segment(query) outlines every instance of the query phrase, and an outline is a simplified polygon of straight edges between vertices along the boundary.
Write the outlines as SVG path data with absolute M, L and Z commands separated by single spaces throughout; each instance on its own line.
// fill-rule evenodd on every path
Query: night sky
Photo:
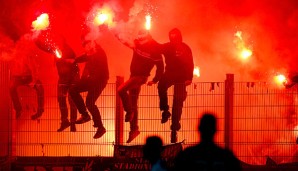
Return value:
M 0 35 L 1 39 L 0 46 L 2 52 L 10 48 L 9 44 L 16 43 L 21 36 L 31 31 L 31 23 L 43 12 L 49 13 L 52 30 L 64 35 L 69 43 L 78 55 L 82 53 L 81 42 L 82 27 L 90 13 L 95 6 L 99 7 L 106 5 L 113 9 L 115 16 L 115 25 L 111 28 L 100 30 L 96 38 L 106 51 L 109 59 L 111 83 L 118 75 L 128 77 L 129 66 L 132 54 L 131 50 L 120 43 L 115 37 L 115 33 L 124 33 L 129 37 L 134 38 L 136 31 L 142 27 L 144 12 L 150 12 L 152 16 L 152 26 L 151 33 L 154 39 L 161 43 L 168 42 L 168 31 L 176 26 L 182 31 L 183 40 L 192 48 L 195 66 L 200 67 L 200 78 L 195 78 L 195 81 L 223 81 L 227 73 L 235 73 L 235 79 L 240 81 L 253 80 L 269 80 L 273 74 L 278 72 L 289 73 L 297 72 L 298 54 L 297 46 L 298 30 L 298 0 L 292 0 L 177 0 L 110 0 L 98 1 L 88 0 L 41 0 L 37 1 L 29 0 L 0 0 Z M 241 31 L 245 45 L 253 51 L 251 58 L 246 61 L 240 60 L 235 41 L 235 35 L 236 31 Z M 50 56 L 41 59 L 41 64 L 55 69 Z M 1 53 L 1 60 L 8 59 Z

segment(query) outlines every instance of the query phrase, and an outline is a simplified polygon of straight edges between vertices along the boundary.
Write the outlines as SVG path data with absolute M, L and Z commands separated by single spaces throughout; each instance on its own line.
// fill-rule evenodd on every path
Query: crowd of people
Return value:
M 11 76 L 10 93 L 17 119 L 22 115 L 22 105 L 19 99 L 17 88 L 23 85 L 27 85 L 35 90 L 37 94 L 37 112 L 30 117 L 33 120 L 40 118 L 44 111 L 44 90 L 43 85 L 38 76 L 38 67 L 35 62 L 36 58 L 32 49 L 28 48 L 33 43 L 39 49 L 56 56 L 55 61 L 58 74 L 57 95 L 61 118 L 61 124 L 56 132 L 61 132 L 70 127 L 74 133 L 76 130 L 75 124 L 82 124 L 93 120 L 93 125 L 97 130 L 93 137 L 95 139 L 102 137 L 106 132 L 99 109 L 96 105 L 97 100 L 103 91 L 107 84 L 109 79 L 109 72 L 108 59 L 105 51 L 96 41 L 83 39 L 82 45 L 85 50 L 84 54 L 80 56 L 76 56 L 73 49 L 68 45 L 65 39 L 61 37 L 55 41 L 55 48 L 50 46 L 44 45 L 42 41 L 31 39 L 29 35 L 24 35 L 17 44 L 15 53 L 15 57 L 11 64 Z M 169 31 L 169 42 L 161 44 L 153 39 L 148 30 L 140 30 L 136 38 L 131 41 L 122 40 L 117 36 L 120 42 L 132 49 L 133 53 L 130 66 L 130 78 L 117 88 L 117 92 L 122 101 L 124 111 L 126 112 L 124 121 L 130 123 L 130 130 L 127 143 L 132 142 L 140 133 L 138 122 L 138 99 L 141 88 L 145 84 L 150 85 L 157 84 L 157 88 L 159 100 L 159 106 L 161 113 L 161 124 L 165 123 L 172 117 L 170 126 L 171 134 L 171 143 L 177 143 L 177 132 L 181 127 L 180 120 L 181 120 L 183 104 L 186 99 L 187 95 L 186 87 L 192 83 L 194 65 L 192 51 L 190 47 L 182 41 L 182 35 L 179 29 L 175 28 Z M 241 164 L 232 151 L 221 147 L 214 142 L 214 138 L 217 126 L 215 114 L 207 112 L 202 115 L 198 128 L 198 132 L 200 136 L 200 142 L 196 145 L 185 148 L 176 156 L 174 163 L 174 167 L 168 168 L 166 161 L 162 158 L 163 142 L 161 138 L 156 135 L 147 137 L 143 150 L 144 158 L 152 164 L 151 171 L 165 171 L 172 170 L 176 171 L 185 170 L 202 170 L 206 171 L 229 170 L 241 171 Z M 171 113 L 168 99 L 168 90 L 172 85 L 174 90 L 172 108 Z M 152 80 L 148 81 L 151 71 L 156 66 L 155 74 Z M 79 63 L 86 63 L 81 75 L 80 76 Z M 82 98 L 81 92 L 87 92 L 86 99 Z M 70 109 L 70 116 L 68 116 L 68 108 L 67 100 L 68 98 Z M 77 119 L 77 110 L 81 115 Z
M 129 122 L 130 126 L 130 130 L 127 143 L 132 142 L 140 133 L 138 122 L 138 99 L 142 85 L 150 85 L 157 84 L 157 88 L 161 113 L 161 123 L 166 123 L 172 115 L 171 134 L 171 143 L 177 142 L 177 131 L 181 129 L 180 121 L 182 113 L 183 104 L 187 96 L 186 87 L 192 83 L 194 65 L 192 52 L 189 46 L 183 42 L 181 33 L 179 29 L 175 28 L 169 32 L 169 42 L 162 44 L 153 39 L 149 31 L 144 29 L 139 30 L 137 37 L 131 41 L 123 40 L 118 36 L 116 36 L 122 43 L 132 49 L 133 53 L 130 66 L 130 75 L 128 80 L 118 87 L 117 93 L 121 99 L 125 113 L 125 122 Z M 76 132 L 76 124 L 82 124 L 91 120 L 89 113 L 91 114 L 94 125 L 97 130 L 93 138 L 100 138 L 107 132 L 102 121 L 100 112 L 95 103 L 108 83 L 109 75 L 108 59 L 105 50 L 94 40 L 83 38 L 82 45 L 86 51 L 82 56 L 77 56 L 74 51 L 69 45 L 63 36 L 52 33 L 45 33 L 41 32 L 40 38 L 22 38 L 22 40 L 28 44 L 33 44 L 39 49 L 54 56 L 58 76 L 57 93 L 57 99 L 59 106 L 61 118 L 61 123 L 56 132 L 63 132 L 66 128 L 71 127 L 71 131 Z M 30 117 L 33 121 L 41 117 L 44 111 L 44 92 L 42 84 L 36 73 L 36 67 L 27 59 L 32 59 L 31 54 L 35 51 L 26 50 L 27 53 L 19 53 L 12 68 L 10 92 L 17 118 L 22 114 L 22 106 L 18 98 L 17 88 L 22 85 L 31 85 L 36 90 L 38 99 L 38 108 L 36 113 Z M 172 111 L 169 111 L 168 90 L 173 85 L 174 91 Z M 150 74 L 154 67 L 156 67 L 155 77 L 148 81 Z M 78 64 L 83 62 L 86 64 L 80 76 L 80 70 Z M 26 47 L 21 43 L 16 51 L 23 52 Z M 85 101 L 80 93 L 87 92 Z M 50 35 L 54 38 L 50 40 L 48 35 Z M 78 111 L 81 116 L 77 118 Z M 16 66 L 14 65 L 22 65 L 22 67 Z M 68 105 L 70 109 L 70 117 L 69 112 Z M 69 103 L 67 105 L 67 98 Z

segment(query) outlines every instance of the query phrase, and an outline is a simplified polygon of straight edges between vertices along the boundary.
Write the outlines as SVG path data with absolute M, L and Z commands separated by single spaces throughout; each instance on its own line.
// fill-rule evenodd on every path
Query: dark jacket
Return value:
M 97 47 L 97 51 L 93 54 L 91 55 L 87 55 L 85 54 L 75 59 L 75 62 L 78 63 L 86 62 L 81 78 L 82 79 L 87 79 L 97 82 L 105 81 L 109 79 L 109 75 L 108 62 L 107 57 L 105 52 L 101 47 Z
M 181 81 L 192 80 L 193 76 L 194 64 L 193 59 L 192 52 L 189 46 L 182 42 L 177 44 L 169 42 L 161 45 L 161 51 L 164 56 L 166 65 L 165 68 L 165 73 L 164 73 L 166 77 L 172 79 L 176 81 Z
M 61 58 L 56 58 L 56 65 L 59 77 L 63 79 L 66 78 L 72 78 L 76 76 L 79 72 L 79 69 L 76 63 L 71 63 L 64 60 L 65 59 L 75 59 L 76 56 L 74 52 L 70 46 L 66 44 L 65 44 L 61 47 L 59 47 L 59 49 L 61 52 Z
M 133 56 L 130 67 L 131 76 L 150 76 L 150 73 L 154 66 L 155 65 L 157 66 L 155 75 L 153 79 L 154 82 L 158 82 L 162 75 L 164 70 L 164 65 L 162 57 L 158 50 L 159 45 L 155 40 L 151 39 L 149 41 L 143 44 L 142 44 L 137 40 L 134 41 L 135 45 L 135 47 L 133 50 Z

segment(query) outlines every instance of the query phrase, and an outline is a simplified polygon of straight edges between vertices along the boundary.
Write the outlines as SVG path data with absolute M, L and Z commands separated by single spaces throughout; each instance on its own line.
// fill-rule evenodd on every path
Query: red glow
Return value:
M 157 8 L 150 11 L 155 23 L 148 23 L 152 35 L 158 42 L 163 43 L 168 41 L 168 32 L 173 26 L 181 29 L 184 41 L 193 49 L 194 62 L 199 63 L 200 67 L 194 69 L 194 78 L 200 77 L 199 81 L 206 82 L 224 80 L 224 73 L 234 73 L 236 80 L 247 81 L 270 81 L 270 86 L 283 85 L 283 77 L 277 76 L 275 80 L 271 71 L 275 71 L 280 67 L 285 67 L 288 71 L 293 70 L 297 71 L 298 52 L 297 43 L 298 14 L 296 1 L 262 1 L 258 0 L 245 1 L 229 0 L 225 1 L 215 0 L 198 2 L 193 0 L 177 1 L 164 0 L 166 1 L 149 1 L 156 2 Z M 146 27 L 144 10 L 142 1 L 109 1 L 108 5 L 113 10 L 106 10 L 99 8 L 92 12 L 92 16 L 88 15 L 89 19 L 87 24 L 82 22 L 86 21 L 86 15 L 93 6 L 95 1 L 86 0 L 64 1 L 57 3 L 51 0 L 45 1 L 34 1 L 44 4 L 45 8 L 35 7 L 33 0 L 23 1 L 1 1 L 3 25 L 0 32 L 11 38 L 15 43 L 19 36 L 31 29 L 38 33 L 43 27 L 43 23 L 38 18 L 35 22 L 36 28 L 32 25 L 37 15 L 32 16 L 35 11 L 45 11 L 49 12 L 51 20 L 44 28 L 50 30 L 59 31 L 78 55 L 83 51 L 80 37 L 81 25 L 85 24 L 96 28 L 90 29 L 90 36 L 100 42 L 109 57 L 110 77 L 109 82 L 114 83 L 116 76 L 129 77 L 129 65 L 131 61 L 131 49 L 124 47 L 109 30 L 100 31 L 100 25 L 116 26 L 113 31 L 120 33 L 122 37 L 131 37 L 137 29 Z M 277 133 L 289 130 L 293 133 L 293 127 L 289 128 L 282 122 L 287 119 L 279 109 L 278 104 L 281 98 L 274 98 L 272 102 L 271 93 L 249 98 L 244 98 L 242 106 L 253 103 L 252 107 L 272 103 L 266 108 L 242 108 L 236 113 L 241 118 L 248 118 L 252 117 L 251 121 L 243 120 L 235 127 L 242 130 L 238 140 L 243 144 L 250 142 L 242 151 L 242 145 L 237 146 L 236 151 L 242 156 L 260 156 L 261 160 L 250 161 L 253 163 L 263 164 L 263 159 L 282 150 L 284 146 L 278 142 L 276 147 L 269 146 L 267 141 L 274 142 L 282 137 Z M 50 139 L 41 138 L 33 144 L 46 143 L 54 143 L 71 140 L 70 143 L 90 143 L 95 130 L 91 124 L 79 126 L 77 133 L 69 136 L 67 133 L 57 134 L 56 129 L 59 125 L 59 114 L 57 106 L 56 91 L 48 95 L 54 99 L 48 101 L 45 117 L 40 123 L 50 121 L 48 128 L 44 124 L 32 124 L 29 117 L 30 111 L 23 116 L 26 124 L 22 126 L 18 121 L 17 137 L 22 140 L 29 137 L 36 138 L 35 134 L 19 136 L 24 130 L 35 131 L 43 131 L 51 129 Z M 53 55 L 49 57 L 45 54 L 41 54 L 45 57 L 40 57 L 37 61 L 40 65 L 40 75 L 45 85 L 55 83 L 57 79 L 56 68 L 52 64 Z M 195 114 L 190 118 L 196 118 L 198 113 L 205 107 L 209 109 L 209 102 L 214 101 L 220 105 L 219 98 L 201 98 L 203 93 L 187 99 L 187 103 L 200 106 L 199 109 L 189 111 L 187 107 L 184 117 L 188 114 Z M 42 47 L 58 57 L 55 51 L 58 46 L 50 34 L 45 34 L 38 37 Z M 144 132 L 160 126 L 160 130 L 169 130 L 170 125 L 162 126 L 158 122 L 151 125 L 140 124 Z M 250 132 L 245 130 L 257 129 L 263 130 L 269 128 L 268 136 L 264 138 L 257 133 L 261 131 Z M 15 51 L 12 47 L 6 48 L 7 43 L 1 36 L 0 51 L 7 48 L 6 52 Z M 240 96 L 256 89 L 257 83 L 242 91 Z M 139 105 L 141 109 L 149 103 L 141 99 Z M 114 130 L 114 122 L 105 121 L 111 127 L 106 130 Z M 88 151 L 82 147 L 81 151 L 76 151 L 77 156 Z M 45 154 L 54 153 L 57 149 L 45 150 Z M 269 116 L 269 117 L 279 119 L 275 121 L 262 119 Z M 104 116 L 110 113 L 116 113 L 113 111 L 103 111 Z M 110 105 L 105 101 L 101 108 L 105 108 Z M 145 110 L 140 112 L 141 117 L 149 112 Z M 291 91 L 296 94 L 295 87 L 284 91 Z M 146 117 L 150 123 L 154 121 L 153 117 Z M 38 145 L 37 150 L 29 148 L 32 151 L 43 151 Z M 265 140 L 264 145 L 254 144 Z M 255 119 L 256 114 L 262 116 L 261 119 Z M 185 122 L 182 129 L 191 124 Z M 256 93 L 267 90 L 267 86 Z M 56 87 L 51 87 L 50 91 L 54 91 Z M 215 92 L 221 89 L 215 86 Z M 154 114 L 161 112 L 157 108 Z M 142 142 L 142 137 L 135 142 Z M 242 100 L 234 100 L 239 104 Z M 26 140 L 19 144 L 27 144 Z M 104 1 L 96 1 L 97 3 L 108 2 Z M 160 114 L 155 119 L 159 121 Z M 5 74 L 0 78 L 6 78 Z M 126 124 L 128 130 L 130 125 Z M 87 134 L 82 132 L 88 130 Z M 3 101 L 9 98 L 2 98 Z M 17 151 L 22 152 L 23 148 Z M 1 59 L 5 57 L 3 53 Z M 45 93 L 50 93 L 49 89 Z M 193 131 L 189 134 L 193 136 Z M 157 97 L 153 99 L 154 103 Z M 152 92 L 156 93 L 156 89 Z

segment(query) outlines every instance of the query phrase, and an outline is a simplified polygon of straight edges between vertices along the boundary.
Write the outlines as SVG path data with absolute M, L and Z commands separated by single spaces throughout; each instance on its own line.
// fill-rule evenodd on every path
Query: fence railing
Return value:
M 262 82 L 234 82 L 233 74 L 227 74 L 227 79 L 223 82 L 195 82 L 187 87 L 187 98 L 184 105 L 181 123 L 181 129 L 178 133 L 178 142 L 184 141 L 184 146 L 192 145 L 200 141 L 197 129 L 199 119 L 203 111 L 211 111 L 215 113 L 218 119 L 218 130 L 215 141 L 221 145 L 232 149 L 239 158 L 244 162 L 252 164 L 264 164 L 269 157 L 280 163 L 295 162 L 297 157 L 297 143 L 296 145 L 298 119 L 297 114 L 297 88 L 285 89 Z M 20 87 L 19 91 L 24 111 L 21 117 L 16 120 L 7 90 L 7 82 L 3 82 L 1 89 L 1 107 L 0 130 L 1 141 L 0 152 L 1 156 L 9 156 L 13 157 L 24 156 L 30 157 L 35 156 L 113 156 L 114 144 L 131 145 L 143 144 L 147 136 L 155 134 L 161 136 L 166 144 L 170 144 L 170 130 L 171 120 L 164 124 L 160 123 L 161 115 L 156 85 L 152 86 L 142 86 L 138 104 L 139 110 L 139 128 L 141 133 L 135 140 L 128 144 L 126 142 L 129 130 L 129 124 L 124 121 L 122 106 L 116 92 L 117 87 L 123 80 L 120 76 L 115 83 L 109 83 L 96 103 L 101 113 L 104 125 L 108 132 L 99 139 L 93 139 L 96 130 L 91 122 L 76 126 L 78 131 L 72 133 L 68 128 L 62 132 L 57 132 L 60 122 L 60 115 L 56 93 L 56 85 L 45 85 L 45 112 L 39 120 L 31 120 L 30 117 L 36 110 L 35 92 L 28 87 Z M 169 88 L 169 105 L 172 106 L 173 90 Z

